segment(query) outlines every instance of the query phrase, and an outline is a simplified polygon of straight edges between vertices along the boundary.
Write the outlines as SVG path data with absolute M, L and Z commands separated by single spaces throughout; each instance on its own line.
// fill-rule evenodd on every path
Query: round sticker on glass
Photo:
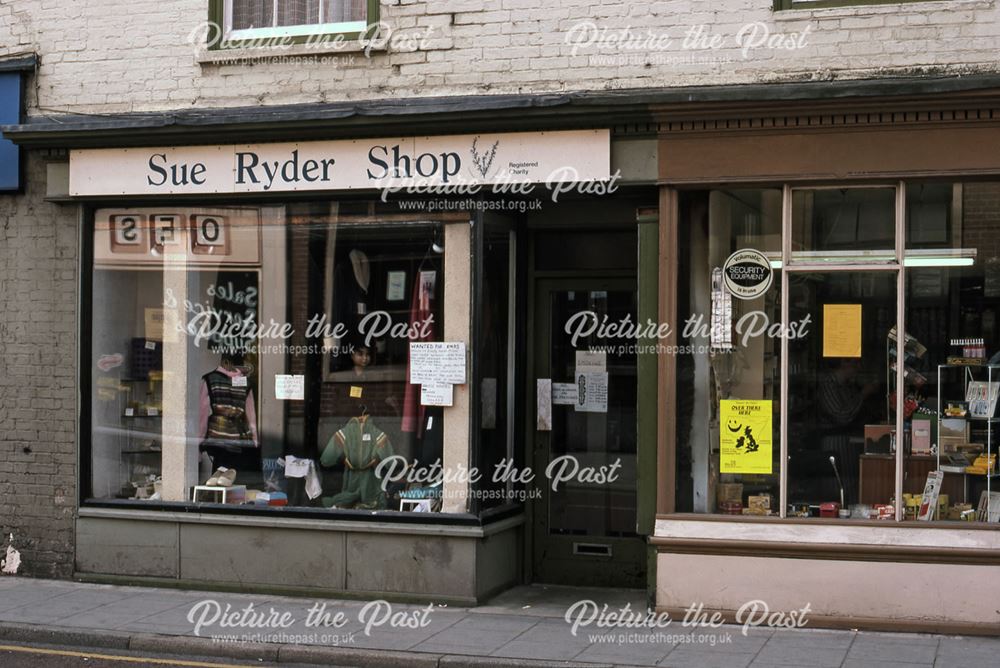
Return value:
M 723 268 L 724 279 L 727 288 L 734 297 L 746 300 L 754 299 L 764 294 L 771 286 L 773 279 L 773 274 L 769 260 L 763 253 L 752 249 L 741 249 L 729 256 Z

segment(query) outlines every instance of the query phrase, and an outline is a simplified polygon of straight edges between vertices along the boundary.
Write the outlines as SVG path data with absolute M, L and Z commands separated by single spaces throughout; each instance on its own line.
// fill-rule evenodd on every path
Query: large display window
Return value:
M 682 192 L 680 243 L 691 252 L 682 256 L 678 305 L 681 320 L 701 319 L 712 327 L 680 327 L 691 354 L 678 359 L 677 480 L 676 508 L 680 512 L 871 521 L 966 522 L 979 526 L 1000 526 L 996 431 L 1000 421 L 1000 332 L 996 324 L 1000 302 L 1000 252 L 994 242 L 1000 229 L 1000 184 L 993 182 L 910 182 L 893 184 Z
M 508 316 L 513 295 L 504 281 L 494 285 L 489 312 L 504 326 L 491 328 L 482 382 L 474 378 L 470 307 L 475 280 L 470 256 L 473 240 L 471 218 L 426 219 L 398 214 L 376 215 L 370 203 L 314 202 L 275 206 L 151 207 L 102 208 L 94 211 L 91 328 L 89 500 L 263 508 L 285 507 L 323 511 L 463 513 L 471 509 L 469 476 L 456 473 L 470 470 L 470 402 L 475 394 L 487 409 L 479 420 L 491 451 L 507 453 Z M 513 253 L 507 233 L 488 239 L 490 266 L 505 267 Z

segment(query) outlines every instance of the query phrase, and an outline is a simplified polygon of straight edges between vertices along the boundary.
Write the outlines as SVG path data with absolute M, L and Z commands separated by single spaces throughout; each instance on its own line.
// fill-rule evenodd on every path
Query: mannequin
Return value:
M 343 325 L 347 330 L 349 339 L 358 335 L 359 322 L 375 308 L 373 300 L 371 263 L 366 253 L 359 249 L 354 249 L 349 252 L 345 261 L 339 262 L 335 272 L 333 291 L 333 321 Z M 346 368 L 348 361 L 345 355 L 340 355 L 334 370 Z
M 238 366 L 244 361 L 241 353 L 224 353 L 217 368 L 203 376 L 200 390 L 199 433 L 203 439 L 200 446 L 201 450 L 209 455 L 213 467 L 245 468 L 249 461 L 247 451 L 251 457 L 256 457 L 259 443 L 256 426 L 255 402 L 248 378 Z
M 375 361 L 375 349 L 356 338 L 351 350 L 352 370 L 350 382 L 343 385 L 346 391 L 338 403 L 356 416 L 349 419 L 346 425 L 333 435 L 322 452 L 320 463 L 324 466 L 331 467 L 343 460 L 345 467 L 343 486 L 341 493 L 323 499 L 324 505 L 349 508 L 382 509 L 386 507 L 386 493 L 374 471 L 378 463 L 393 454 L 389 438 L 375 423 L 368 410 L 369 402 L 377 399 L 373 394 L 379 385 L 368 383 L 368 369 Z M 385 398 L 385 403 L 394 408 L 398 406 L 398 402 L 392 396 Z

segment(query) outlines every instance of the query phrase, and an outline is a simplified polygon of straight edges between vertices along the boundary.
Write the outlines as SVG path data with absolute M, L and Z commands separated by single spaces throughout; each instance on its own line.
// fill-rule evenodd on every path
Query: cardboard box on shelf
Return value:
M 963 519 L 963 513 L 972 510 L 972 505 L 967 503 L 959 503 L 949 507 L 947 514 L 947 519 L 957 521 Z
M 771 511 L 776 509 L 774 497 L 770 494 L 762 494 L 760 495 L 752 495 L 748 497 L 748 509 L 763 511 Z
M 894 441 L 895 425 L 883 425 L 865 425 L 864 430 L 864 450 L 865 454 L 889 454 L 894 451 Z
M 717 501 L 720 506 L 725 502 L 742 502 L 743 490 L 743 483 L 719 483 L 716 488 L 717 492 Z
M 929 455 L 932 451 L 932 421 L 929 419 L 920 419 L 913 417 L 911 425 L 911 453 L 914 455 Z

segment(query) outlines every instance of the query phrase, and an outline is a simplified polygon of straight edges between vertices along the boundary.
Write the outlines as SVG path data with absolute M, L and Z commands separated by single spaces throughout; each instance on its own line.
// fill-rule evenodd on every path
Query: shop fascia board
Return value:
M 0 126 L 5 137 L 27 148 L 59 147 L 66 148 L 243 143 L 252 135 L 257 143 L 290 140 L 327 139 L 453 133 L 458 126 L 463 133 L 605 127 L 627 129 L 630 134 L 657 134 L 657 122 L 712 117 L 731 117 L 757 109 L 772 114 L 793 102 L 796 109 L 838 107 L 887 111 L 887 102 L 901 109 L 918 103 L 950 107 L 961 101 L 965 106 L 977 99 L 984 104 L 1000 100 L 1000 74 L 963 76 L 934 76 L 856 80 L 683 87 L 522 95 L 486 95 L 376 100 L 361 102 L 200 109 L 101 115 L 72 115 L 32 118 L 27 124 Z

